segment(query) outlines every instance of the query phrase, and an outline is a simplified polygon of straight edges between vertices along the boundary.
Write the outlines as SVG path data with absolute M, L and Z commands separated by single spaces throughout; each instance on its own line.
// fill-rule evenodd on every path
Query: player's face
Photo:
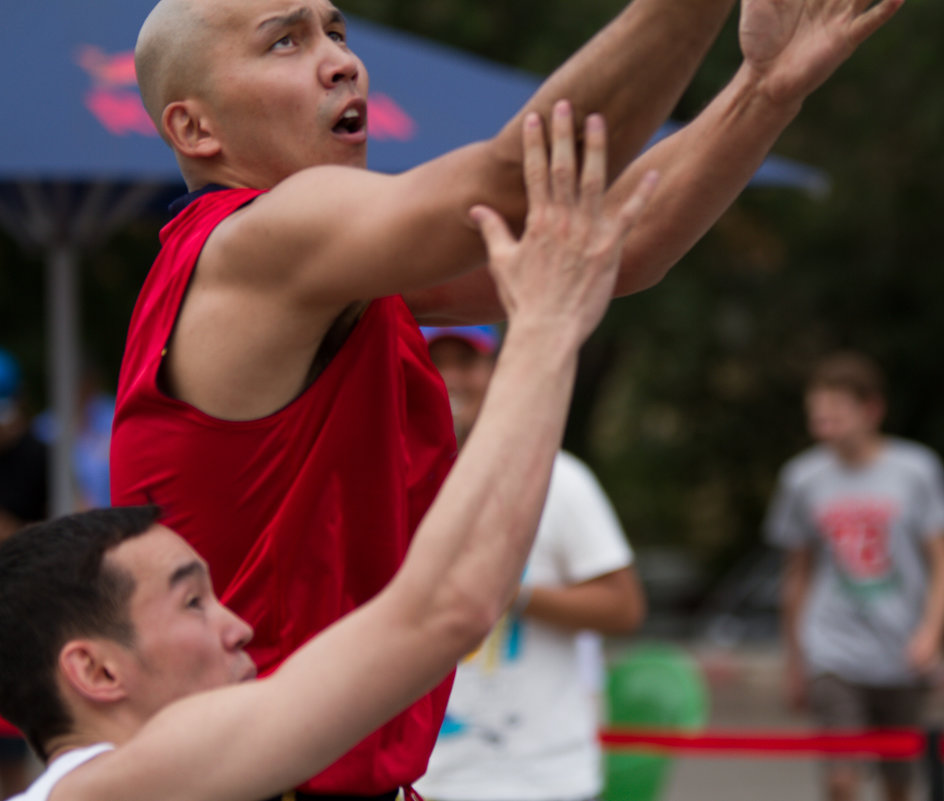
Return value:
M 253 678 L 256 668 L 244 648 L 252 635 L 252 628 L 218 601 L 214 594 L 205 564 L 183 539 L 165 527 L 156 525 L 145 534 L 127 540 L 108 553 L 106 559 L 132 576 L 136 584 L 128 607 L 135 632 L 134 644 L 122 651 L 122 676 L 132 705 L 145 720 L 170 702 L 193 693 Z
M 366 165 L 368 76 L 363 64 L 348 47 L 345 21 L 338 10 L 326 0 L 207 0 L 214 5 L 210 59 L 211 83 L 208 100 L 224 153 L 235 164 L 244 165 L 262 176 L 253 183 L 271 185 L 306 167 L 330 163 L 362 167 Z
M 457 440 L 461 446 L 469 433 L 480 411 L 494 368 L 493 356 L 481 353 L 463 340 L 443 337 L 430 343 L 429 349 L 432 361 L 442 375 L 449 397 Z
M 808 392 L 806 396 L 806 407 L 809 431 L 812 437 L 819 442 L 840 446 L 853 443 L 874 434 L 877 430 L 881 414 L 881 406 L 876 402 L 863 401 L 850 393 L 841 389 L 817 388 Z

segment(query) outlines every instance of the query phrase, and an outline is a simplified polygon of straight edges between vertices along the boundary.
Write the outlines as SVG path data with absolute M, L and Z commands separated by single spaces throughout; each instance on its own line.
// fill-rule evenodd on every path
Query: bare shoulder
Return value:
M 200 260 L 201 278 L 228 283 L 247 283 L 256 290 L 285 291 L 289 296 L 298 297 L 298 287 L 295 282 L 317 287 L 316 276 L 342 267 L 333 263 L 333 258 L 349 237 L 352 226 L 351 218 L 359 211 L 365 198 L 376 194 L 385 177 L 366 170 L 324 165 L 304 170 L 288 178 L 225 219 L 208 239 Z M 353 299 L 343 297 L 342 303 Z

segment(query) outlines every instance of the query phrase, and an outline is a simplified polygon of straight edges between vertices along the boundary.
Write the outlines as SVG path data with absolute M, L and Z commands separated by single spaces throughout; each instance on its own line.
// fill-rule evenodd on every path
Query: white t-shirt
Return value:
M 103 743 L 69 751 L 54 760 L 24 793 L 14 797 L 9 801 L 46 801 L 57 783 L 69 773 L 94 758 L 114 748 L 113 744 Z
M 598 794 L 602 785 L 597 730 L 596 701 L 586 679 L 587 654 L 599 664 L 599 638 L 587 648 L 586 637 L 533 620 L 504 617 L 481 646 L 460 665 L 444 723 L 426 775 L 415 785 L 421 794 L 436 801 L 563 801 L 590 798 Z M 589 469 L 570 454 L 560 453 L 555 461 L 548 496 L 523 583 L 536 586 L 564 586 L 583 582 L 623 568 L 632 563 L 632 553 L 609 501 Z

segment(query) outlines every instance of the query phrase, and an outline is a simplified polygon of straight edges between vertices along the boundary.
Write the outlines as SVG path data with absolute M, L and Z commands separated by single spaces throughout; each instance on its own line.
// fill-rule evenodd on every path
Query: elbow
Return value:
M 624 633 L 634 633 L 640 628 L 645 620 L 648 613 L 648 606 L 644 595 L 640 591 L 639 596 L 630 607 L 627 614 L 626 625 L 624 629 Z
M 478 647 L 497 623 L 505 609 L 505 605 L 479 597 L 472 593 L 452 591 L 440 606 L 440 613 L 433 616 L 440 621 L 436 628 L 439 632 L 436 636 L 439 641 L 449 643 L 457 661 Z
M 631 634 L 637 631 L 645 620 L 647 609 L 644 597 L 640 594 L 638 598 L 634 598 L 632 602 L 622 605 L 620 609 L 614 613 L 605 633 L 615 635 L 624 635 Z

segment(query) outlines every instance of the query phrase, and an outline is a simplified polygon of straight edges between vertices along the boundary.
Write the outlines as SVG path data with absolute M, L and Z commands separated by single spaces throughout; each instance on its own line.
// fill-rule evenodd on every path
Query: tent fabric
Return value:
M 154 0 L 39 0 L 9 5 L 0 34 L 0 65 L 6 78 L 0 86 L 0 104 L 9 111 L 6 124 L 0 128 L 0 181 L 46 180 L 180 183 L 175 161 L 145 113 L 136 87 L 132 52 L 138 29 Z M 406 34 L 357 19 L 349 19 L 350 46 L 365 62 L 371 75 L 369 168 L 384 172 L 400 172 L 464 144 L 493 136 L 540 84 L 538 77 Z M 819 191 L 826 179 L 820 171 L 775 157 L 763 165 L 754 183 L 788 185 Z

